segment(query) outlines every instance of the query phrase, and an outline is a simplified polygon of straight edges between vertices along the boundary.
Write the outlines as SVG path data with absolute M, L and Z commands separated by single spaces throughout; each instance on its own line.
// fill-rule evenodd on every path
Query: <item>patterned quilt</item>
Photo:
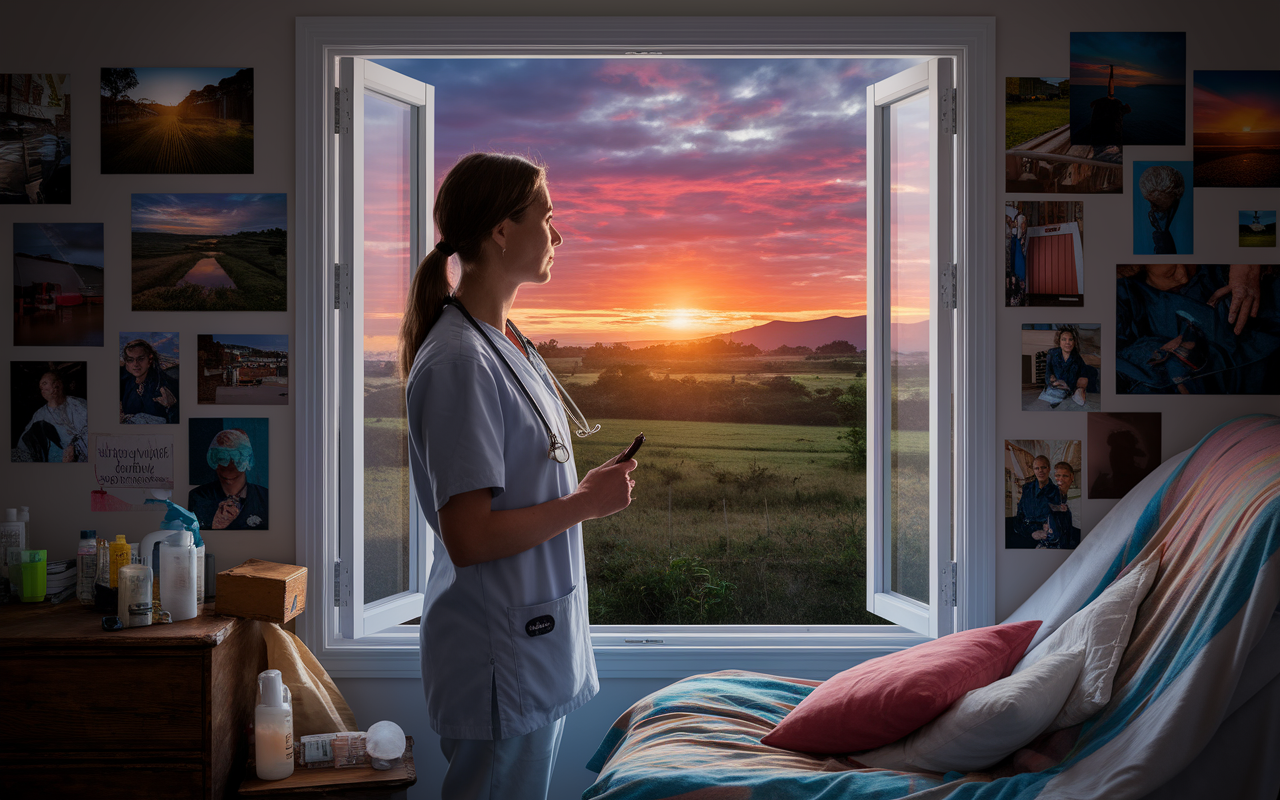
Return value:
M 1089 601 L 1146 556 L 1160 552 L 1161 565 L 1155 585 L 1141 607 L 1107 707 L 1083 724 L 1040 738 L 985 773 L 907 773 L 864 768 L 852 757 L 813 756 L 764 746 L 759 741 L 820 682 L 733 671 L 696 676 L 677 682 L 639 701 L 613 725 L 588 767 L 600 776 L 582 797 L 612 800 L 829 800 L 1074 798 L 1140 798 L 1164 784 L 1201 751 L 1225 717 L 1249 652 L 1260 641 L 1280 599 L 1280 417 L 1253 415 L 1222 425 L 1198 444 L 1155 493 L 1133 529 L 1114 543 L 1114 558 L 1094 575 Z

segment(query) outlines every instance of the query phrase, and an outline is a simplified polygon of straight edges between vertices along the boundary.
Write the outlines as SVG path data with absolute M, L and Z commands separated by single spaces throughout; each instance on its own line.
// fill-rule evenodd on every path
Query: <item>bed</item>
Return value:
M 857 753 L 821 756 L 770 747 L 760 741 L 821 682 L 736 671 L 692 676 L 639 700 L 611 727 L 589 765 L 600 777 L 583 795 L 584 800 L 790 800 L 794 798 L 829 800 L 1072 798 L 1249 798 L 1276 800 L 1280 785 L 1280 589 L 1280 417 L 1253 414 L 1222 425 L 1192 449 L 1167 461 L 1115 507 L 1066 561 L 1006 622 L 1044 620 L 1028 652 L 1141 562 L 1158 558 L 1153 586 L 1140 605 L 1106 706 L 1081 724 L 1037 738 L 983 772 L 909 772 L 865 767 Z

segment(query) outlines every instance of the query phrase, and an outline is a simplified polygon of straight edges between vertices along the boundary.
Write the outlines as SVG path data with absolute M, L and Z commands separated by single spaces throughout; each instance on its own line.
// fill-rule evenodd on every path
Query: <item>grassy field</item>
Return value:
M 242 126 L 239 121 L 197 118 L 187 119 L 171 113 L 102 127 L 101 157 L 103 174 L 212 174 L 250 174 L 254 172 L 253 153 L 253 125 Z
M 214 237 L 196 235 L 132 232 L 133 310 L 246 310 L 287 311 L 287 277 L 286 234 L 282 229 Z M 216 260 L 234 283 L 236 287 L 208 289 L 192 285 L 178 286 L 178 282 L 208 252 L 217 252 Z
M 1006 149 L 1011 149 L 1035 137 L 1068 124 L 1070 119 L 1070 101 L 1066 98 L 1044 101 L 1013 103 L 1007 103 L 1005 108 L 1006 118 Z
M 1275 247 L 1277 243 L 1276 228 L 1275 224 L 1271 224 L 1264 231 L 1254 231 L 1245 226 L 1240 226 L 1239 247 Z
M 648 440 L 640 455 L 632 506 L 617 515 L 584 524 L 592 622 L 598 624 L 870 624 L 884 622 L 865 611 L 865 472 L 848 469 L 838 427 L 704 423 L 643 420 L 599 420 L 601 432 L 573 443 L 579 474 L 617 454 L 641 430 Z M 369 418 L 366 422 L 366 555 L 394 568 L 366 573 L 366 592 L 391 594 L 407 574 L 404 520 L 396 510 L 408 507 L 407 467 L 404 463 L 404 420 Z M 906 531 L 927 526 L 927 433 L 907 432 L 894 437 L 899 453 L 897 490 L 899 523 Z M 894 571 L 907 577 L 898 588 L 910 594 L 924 558 L 918 537 L 903 539 Z

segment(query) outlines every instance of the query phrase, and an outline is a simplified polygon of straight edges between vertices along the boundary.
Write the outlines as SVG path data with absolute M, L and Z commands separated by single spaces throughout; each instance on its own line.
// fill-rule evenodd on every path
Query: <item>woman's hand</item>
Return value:
M 1229 270 L 1228 284 L 1215 292 L 1206 303 L 1215 307 L 1219 299 L 1231 296 L 1228 322 L 1234 325 L 1234 331 L 1236 335 L 1242 334 L 1249 319 L 1256 318 L 1261 305 L 1261 265 L 1230 265 Z
M 636 482 L 630 478 L 630 474 L 638 465 L 634 459 L 614 464 L 618 456 L 614 456 L 603 464 L 589 471 L 583 478 L 574 494 L 579 495 L 584 503 L 584 511 L 590 515 L 585 519 L 594 519 L 604 517 L 625 509 L 631 503 L 631 492 Z
M 159 396 L 153 398 L 155 402 L 166 408 L 172 407 L 177 401 L 176 396 L 166 387 L 161 387 Z

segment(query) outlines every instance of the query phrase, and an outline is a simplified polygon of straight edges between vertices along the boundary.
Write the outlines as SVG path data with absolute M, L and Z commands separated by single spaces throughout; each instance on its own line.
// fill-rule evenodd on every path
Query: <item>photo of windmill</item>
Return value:
M 101 173 L 107 174 L 253 174 L 253 69 L 200 68 L 184 69 L 154 68 L 102 68 L 101 73 Z

